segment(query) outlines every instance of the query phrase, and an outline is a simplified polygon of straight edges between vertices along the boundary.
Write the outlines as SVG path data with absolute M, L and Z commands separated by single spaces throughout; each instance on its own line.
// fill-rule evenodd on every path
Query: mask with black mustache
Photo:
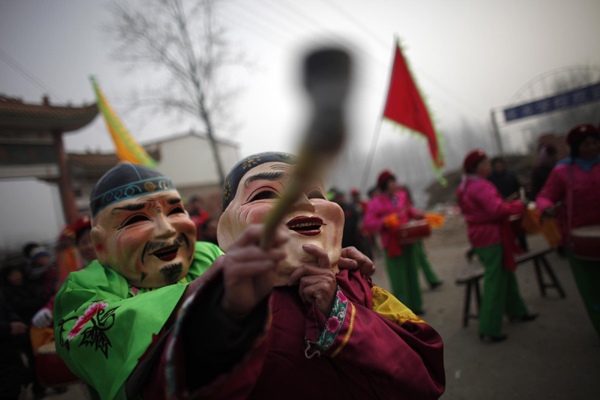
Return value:
M 188 249 L 190 245 L 188 238 L 184 234 L 180 234 L 179 236 L 172 241 L 168 242 L 147 242 L 143 251 L 141 261 L 143 265 L 145 259 L 149 256 L 154 256 L 158 258 L 162 261 L 172 261 L 176 256 L 179 248 L 184 244 Z

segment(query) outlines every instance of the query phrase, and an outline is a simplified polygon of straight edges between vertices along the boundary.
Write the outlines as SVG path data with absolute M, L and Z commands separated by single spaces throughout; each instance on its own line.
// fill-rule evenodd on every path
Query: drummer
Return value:
M 493 184 L 486 179 L 491 173 L 490 161 L 483 150 L 478 149 L 470 152 L 466 157 L 463 164 L 465 174 L 457 192 L 458 203 L 467 222 L 469 239 L 474 250 L 484 267 L 484 294 L 479 319 L 479 328 L 480 340 L 488 339 L 494 342 L 504 341 L 507 337 L 502 331 L 502 321 L 504 312 L 508 315 L 511 321 L 531 321 L 537 318 L 538 314 L 529 314 L 524 302 L 520 295 L 515 274 L 516 264 L 513 255 L 518 248 L 508 218 L 512 215 L 523 215 L 525 205 L 520 201 L 503 202 L 501 195 Z
M 537 197 L 537 206 L 539 210 L 543 210 L 543 216 L 557 216 L 563 239 L 563 245 L 569 245 L 570 229 L 590 225 L 600 228 L 600 131 L 594 126 L 590 124 L 583 124 L 572 128 L 567 137 L 567 142 L 570 147 L 570 156 L 559 162 L 552 171 L 546 183 Z M 579 258 L 566 246 L 570 265 L 589 316 L 598 334 L 600 335 L 600 269 L 600 261 L 587 261 Z M 558 202 L 563 203 L 563 207 L 557 207 Z
M 391 282 L 393 294 L 416 314 L 423 314 L 423 305 L 418 273 L 418 267 L 421 261 L 419 247 L 414 244 L 401 246 L 394 238 L 394 233 L 400 225 L 407 223 L 412 219 L 423 219 L 422 212 L 412 206 L 406 192 L 399 186 L 395 176 L 390 170 L 383 170 L 378 177 L 378 184 L 381 194 L 373 199 L 369 204 L 364 220 L 364 227 L 369 231 L 381 233 L 382 243 L 385 250 L 387 271 Z
M 433 269 L 428 259 L 424 247 L 422 240 L 415 243 L 420 259 L 419 266 L 422 271 L 425 278 L 431 289 L 433 290 L 442 285 L 443 281 L 439 278 Z M 398 181 L 400 188 L 406 192 L 409 201 L 412 208 L 413 202 L 412 197 L 410 189 L 406 185 L 402 185 Z

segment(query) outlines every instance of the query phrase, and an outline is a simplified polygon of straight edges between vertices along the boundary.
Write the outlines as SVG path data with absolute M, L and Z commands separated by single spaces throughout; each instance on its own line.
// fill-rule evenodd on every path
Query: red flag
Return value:
M 434 128 L 426 106 L 412 77 L 409 69 L 401 51 L 400 45 L 397 42 L 395 57 L 387 100 L 383 117 L 404 126 L 418 133 L 423 135 L 427 138 L 432 159 L 434 169 L 438 170 L 444 166 L 444 161 Z

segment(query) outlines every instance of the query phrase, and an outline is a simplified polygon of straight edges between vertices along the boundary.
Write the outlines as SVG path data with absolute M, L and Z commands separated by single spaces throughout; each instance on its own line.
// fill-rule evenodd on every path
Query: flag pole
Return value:
M 387 92 L 384 100 L 380 118 L 378 119 L 367 159 L 365 167 L 361 184 L 361 188 L 367 188 L 367 184 L 370 171 L 374 155 L 377 145 L 381 128 L 384 113 L 389 93 L 394 65 L 396 48 L 398 45 L 399 40 L 398 35 L 394 35 L 395 42 L 395 47 L 393 47 L 392 60 L 390 68 L 389 77 L 388 92 Z
M 383 114 L 378 120 L 370 148 L 365 167 L 363 174 L 363 178 L 361 184 L 361 188 L 365 188 L 368 190 L 367 184 L 371 166 L 378 140 L 382 122 L 383 118 Z

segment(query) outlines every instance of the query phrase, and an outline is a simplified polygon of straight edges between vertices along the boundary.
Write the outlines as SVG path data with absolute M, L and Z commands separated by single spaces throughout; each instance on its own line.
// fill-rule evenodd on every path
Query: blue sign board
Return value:
M 593 85 L 581 88 L 550 97 L 540 100 L 514 107 L 505 109 L 504 112 L 506 122 L 512 121 L 532 116 L 550 112 L 571 107 L 576 106 L 595 101 L 600 101 L 600 82 Z

